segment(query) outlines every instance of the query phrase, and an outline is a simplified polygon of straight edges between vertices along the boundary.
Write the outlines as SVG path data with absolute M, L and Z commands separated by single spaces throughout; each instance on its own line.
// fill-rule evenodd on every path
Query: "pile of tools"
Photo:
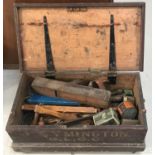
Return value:
M 22 105 L 23 115 L 23 124 L 40 125 L 40 126 L 49 125 L 64 125 L 68 126 L 91 125 L 96 125 L 94 126 L 103 125 L 109 125 L 132 124 L 138 124 L 137 116 L 138 112 L 133 91 L 134 90 L 128 89 L 124 89 L 106 90 L 102 82 L 102 86 L 96 81 L 85 81 L 77 80 L 69 82 L 60 81 L 41 77 L 36 77 L 33 81 L 31 85 L 32 92 L 31 92 L 30 96 L 26 97 Z

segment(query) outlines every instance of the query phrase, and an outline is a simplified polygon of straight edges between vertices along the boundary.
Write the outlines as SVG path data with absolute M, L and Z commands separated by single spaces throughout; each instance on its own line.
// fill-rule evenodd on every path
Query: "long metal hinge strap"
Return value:
M 53 57 L 51 48 L 51 44 L 49 34 L 47 21 L 47 17 L 45 15 L 43 18 L 44 28 L 45 45 L 46 57 L 47 67 L 47 71 L 55 71 L 55 67 L 53 63 Z
M 116 60 L 115 45 L 115 41 L 114 26 L 114 16 L 113 15 L 109 16 L 111 17 L 110 20 L 110 48 L 109 63 L 109 70 L 112 71 L 116 71 Z

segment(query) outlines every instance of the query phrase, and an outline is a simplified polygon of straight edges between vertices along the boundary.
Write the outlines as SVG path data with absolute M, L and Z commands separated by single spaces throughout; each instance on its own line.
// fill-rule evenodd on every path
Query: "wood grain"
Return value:
M 36 77 L 33 81 L 31 85 L 31 86 L 37 93 L 37 90 L 47 88 L 48 91 L 48 88 L 50 92 L 52 90 L 56 91 L 57 97 L 58 97 L 75 101 L 79 102 L 82 104 L 90 106 L 97 107 L 106 108 L 108 105 L 109 99 L 111 94 L 110 91 L 103 89 L 89 88 L 91 87 L 76 84 L 72 85 L 72 83 L 49 79 L 40 77 Z M 47 95 L 49 94 L 48 92 Z
M 67 106 L 57 106 L 49 105 L 51 106 L 47 105 L 37 105 L 38 106 L 42 106 L 40 107 L 46 108 L 50 110 L 54 110 L 60 112 L 76 113 L 96 113 L 97 111 L 97 109 L 92 107 L 81 107 Z M 22 105 L 22 110 L 34 110 L 36 105 L 25 104 Z
M 74 3 L 85 2 L 89 3 L 90 2 L 95 2 L 92 0 L 4 0 L 3 3 L 3 21 L 4 25 L 3 40 L 3 47 L 4 45 L 3 52 L 3 60 L 4 66 L 2 66 L 6 69 L 15 69 L 19 68 L 17 44 L 16 41 L 16 32 L 14 20 L 14 15 L 13 6 L 14 2 L 17 3 L 69 3 L 73 2 Z M 97 0 L 95 1 L 96 3 L 101 2 L 113 2 L 113 0 Z
M 69 113 L 63 113 L 56 111 L 52 109 L 53 110 L 44 107 L 38 106 L 36 104 L 34 111 L 40 114 L 45 114 L 49 115 L 54 116 L 63 120 L 72 120 L 77 119 L 77 118 L 76 114 L 71 113 L 67 114 Z
M 110 20 L 110 14 L 114 14 L 115 27 L 117 70 L 140 70 L 141 66 L 141 55 L 143 50 L 141 49 L 142 29 L 141 31 L 142 21 L 142 13 L 140 7 L 124 7 L 126 8 L 118 7 L 105 7 L 95 8 L 89 7 L 88 11 L 82 12 L 68 12 L 66 8 L 41 8 L 25 8 L 19 9 L 19 21 L 21 42 L 22 46 L 23 62 L 23 69 L 27 71 L 32 71 L 36 70 L 40 71 L 46 71 L 46 66 L 45 51 L 44 46 L 43 15 L 47 15 L 49 31 L 52 44 L 52 49 L 55 67 L 57 72 L 62 71 L 77 71 L 82 70 L 86 71 L 101 70 L 108 70 L 109 58 L 109 42 Z

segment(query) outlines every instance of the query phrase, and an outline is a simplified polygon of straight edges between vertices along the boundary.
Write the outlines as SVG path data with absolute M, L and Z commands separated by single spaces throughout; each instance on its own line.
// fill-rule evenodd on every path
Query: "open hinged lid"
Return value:
M 144 41 L 144 23 L 145 3 L 78 3 L 52 4 L 54 3 L 46 4 L 29 4 L 17 3 L 15 6 L 15 12 L 17 33 L 20 67 L 21 71 L 30 72 L 45 72 L 47 68 L 44 32 L 44 25 L 43 18 L 45 15 L 47 19 L 47 23 L 51 45 L 53 60 L 56 72 L 77 71 L 109 71 L 109 60 L 110 38 L 110 15 L 114 16 L 115 47 L 116 55 L 116 65 L 118 71 L 143 71 Z

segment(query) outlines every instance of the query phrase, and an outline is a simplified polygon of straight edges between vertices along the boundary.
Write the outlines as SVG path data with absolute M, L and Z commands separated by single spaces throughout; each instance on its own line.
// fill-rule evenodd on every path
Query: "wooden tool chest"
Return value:
M 37 152 L 58 151 L 62 152 L 67 151 L 75 152 L 92 151 L 128 151 L 130 152 L 143 151 L 145 147 L 145 138 L 147 131 L 147 126 L 144 102 L 141 86 L 139 71 L 143 71 L 144 45 L 145 3 L 81 3 L 35 3 L 31 4 L 27 3 L 15 3 L 15 16 L 17 37 L 19 57 L 20 69 L 23 74 L 21 79 L 6 128 L 7 131 L 13 141 L 12 146 L 14 150 L 18 151 L 29 152 L 33 151 Z M 70 127 L 53 125 L 46 125 L 42 126 L 36 125 L 22 125 L 23 112 L 21 108 L 25 98 L 29 95 L 29 88 L 34 78 L 38 76 L 45 77 L 47 69 L 44 34 L 44 17 L 46 16 L 47 20 L 52 52 L 52 56 L 54 67 L 52 74 L 54 73 L 55 79 L 68 81 L 73 80 L 93 80 L 98 77 L 106 78 L 109 72 L 109 54 L 110 48 L 110 29 L 111 25 L 110 20 L 111 15 L 113 15 L 114 21 L 115 44 L 116 64 L 116 70 L 111 70 L 117 77 L 116 84 L 110 84 L 109 89 L 111 90 L 120 88 L 131 89 L 133 90 L 138 110 L 138 124 L 108 125 L 94 126 L 96 125 L 83 125 Z

